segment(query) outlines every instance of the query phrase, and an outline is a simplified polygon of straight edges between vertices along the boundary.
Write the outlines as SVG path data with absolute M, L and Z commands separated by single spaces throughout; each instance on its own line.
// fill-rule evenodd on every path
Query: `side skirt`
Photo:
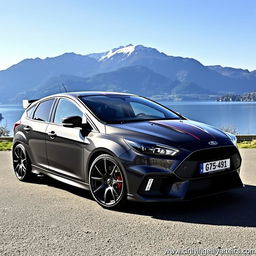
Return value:
M 32 165 L 32 173 L 36 174 L 40 174 L 41 173 L 54 179 L 59 181 L 70 185 L 73 186 L 87 190 L 90 190 L 89 185 L 89 184 L 68 178 L 62 176 L 55 173 L 53 173 L 47 170 L 47 171 L 41 168 L 34 165 Z

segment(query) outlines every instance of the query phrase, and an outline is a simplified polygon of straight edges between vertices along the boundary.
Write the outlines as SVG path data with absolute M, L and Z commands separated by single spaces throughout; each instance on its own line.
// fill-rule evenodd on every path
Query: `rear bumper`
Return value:
M 213 195 L 225 192 L 232 189 L 241 188 L 244 186 L 240 178 L 239 173 L 239 169 L 230 172 L 224 173 L 220 173 L 207 177 L 193 179 L 187 180 L 182 180 L 176 177 L 168 176 L 170 177 L 159 176 L 155 176 L 147 177 L 142 183 L 139 190 L 137 194 L 128 194 L 128 200 L 134 201 L 155 202 L 187 201 L 199 198 Z M 149 178 L 153 179 L 153 181 L 150 190 L 146 191 L 145 189 L 148 183 Z

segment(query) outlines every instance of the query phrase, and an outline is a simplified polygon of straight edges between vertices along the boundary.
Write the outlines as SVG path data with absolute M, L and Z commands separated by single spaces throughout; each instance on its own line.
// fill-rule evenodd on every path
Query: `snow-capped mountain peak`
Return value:
M 128 56 L 134 52 L 136 47 L 137 46 L 135 46 L 131 44 L 130 45 L 124 46 L 122 46 L 118 48 L 113 49 L 107 52 L 107 54 L 103 56 L 99 59 L 99 61 L 103 61 L 104 60 L 109 59 L 115 55 L 118 54 L 122 54 L 126 56 Z
M 167 55 L 163 53 L 160 52 L 154 48 L 148 47 L 146 47 L 142 45 L 134 45 L 130 44 L 126 46 L 121 46 L 117 48 L 115 48 L 109 51 L 103 55 L 97 60 L 101 62 L 109 60 L 114 61 L 123 61 L 127 58 L 132 55 L 149 56 L 153 57 L 153 56 L 157 57 L 161 56 L 162 57 L 166 57 Z

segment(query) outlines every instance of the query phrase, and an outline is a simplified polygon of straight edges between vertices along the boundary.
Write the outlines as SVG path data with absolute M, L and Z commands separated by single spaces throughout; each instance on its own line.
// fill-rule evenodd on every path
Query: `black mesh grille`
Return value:
M 190 181 L 189 186 L 189 188 L 186 195 L 186 199 L 194 198 L 196 197 L 200 197 L 208 194 L 212 194 L 228 190 L 234 188 L 242 187 L 243 185 L 239 176 L 237 172 L 233 170 L 233 172 L 226 173 L 221 175 L 218 175 L 213 177 Z
M 200 163 L 219 160 L 224 159 L 231 159 L 231 166 L 229 170 L 225 170 L 228 172 L 239 168 L 241 164 L 241 158 L 239 153 L 236 147 L 232 146 L 228 147 L 222 147 L 218 148 L 201 150 L 193 153 L 187 158 L 175 172 L 176 175 L 181 178 L 190 178 L 201 177 L 210 175 L 214 175 L 214 173 L 212 173 L 200 174 Z

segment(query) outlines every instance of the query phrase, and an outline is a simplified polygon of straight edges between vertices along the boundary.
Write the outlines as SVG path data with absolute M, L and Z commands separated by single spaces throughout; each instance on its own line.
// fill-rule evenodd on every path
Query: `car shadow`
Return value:
M 28 182 L 36 184 L 49 186 L 55 188 L 70 192 L 71 193 L 77 196 L 92 200 L 94 200 L 90 192 L 90 191 L 77 187 L 64 183 L 54 179 L 47 176 L 41 175 L 43 176 L 35 176 Z
M 256 211 L 256 186 L 250 185 L 245 185 L 245 187 L 217 195 L 203 198 L 187 202 L 186 201 L 169 203 L 142 203 L 128 202 L 122 209 L 114 210 L 120 212 L 148 216 L 157 219 L 168 221 L 173 221 L 193 223 L 202 224 L 231 226 L 252 227 L 256 227 L 256 217 L 255 219 Z M 49 186 L 67 191 L 80 197 L 85 197 L 86 199 L 93 200 L 93 198 L 90 192 L 58 181 L 44 176 L 41 178 L 35 178 L 32 183 L 36 183 Z
M 255 201 L 256 197 L 256 186 L 247 185 L 243 188 L 212 196 L 199 199 L 188 202 L 171 203 L 143 204 L 133 204 L 126 208 L 125 212 L 129 212 L 135 214 L 150 216 L 153 218 L 169 221 L 176 221 L 201 224 L 249 227 L 256 227 L 256 205 Z

